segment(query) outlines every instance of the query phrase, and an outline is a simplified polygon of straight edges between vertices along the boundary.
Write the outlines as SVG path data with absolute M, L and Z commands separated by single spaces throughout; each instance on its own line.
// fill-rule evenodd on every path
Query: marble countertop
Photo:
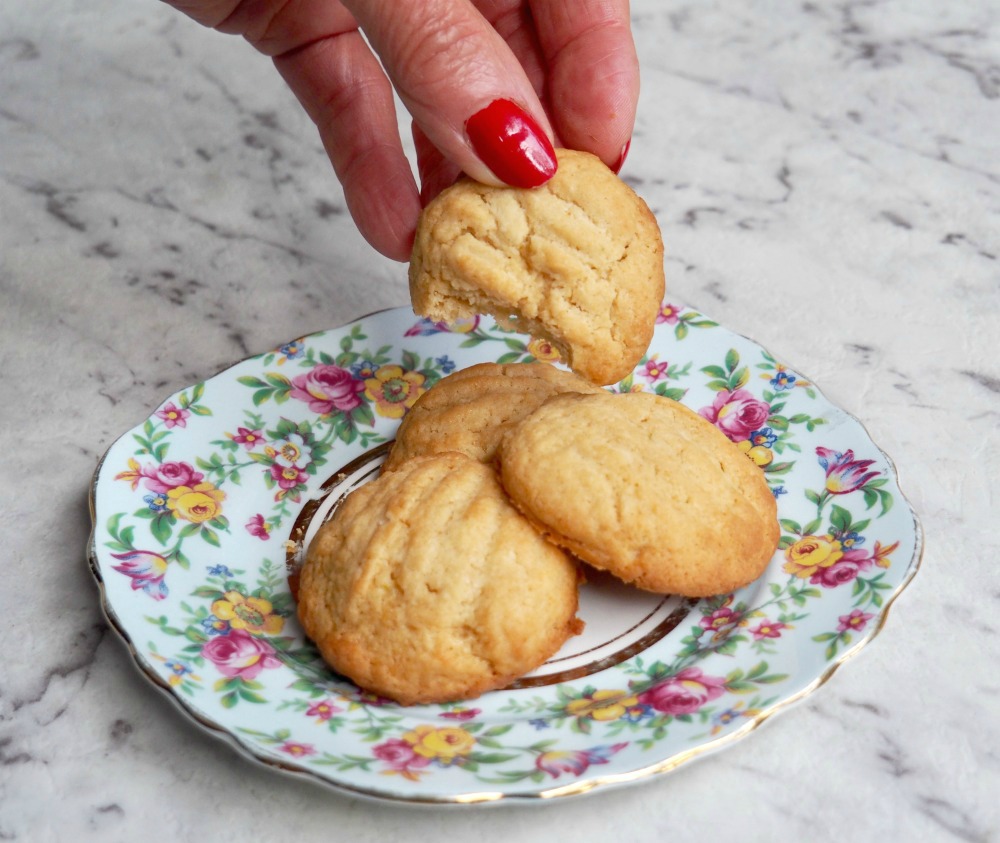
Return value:
M 354 231 L 316 133 L 270 65 L 242 42 L 206 31 L 155 2 L 38 0 L 0 6 L 0 360 L 5 393 L 0 418 L 9 445 L 0 464 L 2 667 L 0 671 L 0 841 L 401 840 L 706 840 L 722 834 L 744 840 L 1000 840 L 1000 579 L 996 576 L 1000 400 L 1000 7 L 975 0 L 924 0 L 731 4 L 633 0 L 643 86 L 635 137 L 623 175 L 653 207 L 664 233 L 671 294 L 754 339 L 811 377 L 833 401 L 859 417 L 896 466 L 927 536 L 922 570 L 896 604 L 881 635 L 822 688 L 733 746 L 643 784 L 541 806 L 421 810 L 351 798 L 262 769 L 199 730 L 147 683 L 104 618 L 86 560 L 89 481 L 102 452 L 168 395 L 247 355 L 407 300 L 404 267 L 376 256 Z

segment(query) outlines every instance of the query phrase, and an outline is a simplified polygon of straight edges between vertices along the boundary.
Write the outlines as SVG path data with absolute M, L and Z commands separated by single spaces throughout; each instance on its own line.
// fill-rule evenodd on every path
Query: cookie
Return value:
M 470 698 L 502 686 L 539 666 L 583 626 L 576 620 L 578 572 L 574 560 L 543 539 L 510 503 L 500 487 L 494 469 L 459 454 L 451 453 L 416 458 L 349 494 L 310 544 L 300 581 L 298 614 L 305 632 L 315 643 L 329 665 L 365 690 L 406 704 L 440 702 Z
M 384 471 L 394 470 L 405 460 L 417 455 L 456 451 L 484 463 L 492 462 L 503 432 L 537 409 L 548 397 L 565 392 L 594 393 L 602 390 L 580 377 L 543 362 L 506 364 L 482 363 L 457 371 L 442 379 L 420 397 L 404 418 L 397 432 L 395 442 L 383 466 Z
M 648 393 L 610 394 L 596 395 L 560 395 L 549 400 L 506 435 L 499 450 L 502 485 L 522 512 L 552 541 L 587 562 L 645 590 L 696 597 L 727 593 L 754 580 L 764 571 L 776 548 L 779 535 L 775 500 L 760 469 L 714 426 L 678 402 Z
M 465 178 L 443 192 L 424 209 L 418 224 L 408 273 L 413 310 L 432 319 L 450 321 L 480 313 L 491 313 L 501 325 L 548 341 L 575 372 L 597 384 L 614 384 L 630 373 L 648 347 L 664 291 L 663 246 L 658 224 L 643 200 L 594 155 L 558 149 L 558 173 L 546 183 L 534 190 L 488 186 Z

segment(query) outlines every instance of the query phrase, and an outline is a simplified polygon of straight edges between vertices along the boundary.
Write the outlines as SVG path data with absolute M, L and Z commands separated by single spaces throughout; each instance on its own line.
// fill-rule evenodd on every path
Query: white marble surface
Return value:
M 134 670 L 125 647 L 103 620 L 85 558 L 88 484 L 98 458 L 117 435 L 143 419 L 163 397 L 248 354 L 407 299 L 404 268 L 374 255 L 353 230 L 315 132 L 267 62 L 239 41 L 205 31 L 153 0 L 34 0 L 0 5 L 0 415 L 7 446 L 0 464 L 0 642 L 0 840 L 480 840 L 904 840 L 1000 840 L 1000 578 L 996 575 L 1000 396 L 1000 6 L 984 0 L 732 3 L 637 0 L 632 5 L 644 78 L 637 130 L 624 174 L 655 209 L 666 239 L 668 283 L 674 295 L 755 339 L 808 375 L 835 401 L 860 418 L 892 457 L 928 536 L 922 570 L 897 603 L 882 634 L 818 692 L 729 749 L 642 785 L 537 807 L 420 810 L 355 800 L 263 770 L 196 729 Z

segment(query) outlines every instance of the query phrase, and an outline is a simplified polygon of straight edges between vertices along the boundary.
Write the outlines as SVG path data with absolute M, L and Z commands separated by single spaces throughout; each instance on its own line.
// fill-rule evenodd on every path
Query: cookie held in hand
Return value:
M 699 597 L 727 593 L 754 580 L 763 572 L 776 549 L 779 536 L 776 502 L 761 471 L 713 425 L 676 401 L 647 393 L 558 396 L 550 399 L 505 436 L 500 449 L 501 482 L 515 504 L 548 539 L 587 562 L 645 590 Z
M 573 559 L 541 537 L 507 500 L 492 468 L 458 453 L 414 458 L 348 495 L 312 542 L 301 574 L 298 597 L 300 622 L 329 665 L 366 690 L 404 704 L 443 702 L 471 698 L 504 685 L 538 667 L 583 627 L 576 618 L 578 570 Z
M 595 156 L 583 152 L 557 150 L 559 169 L 551 180 L 534 190 L 488 186 L 465 178 L 446 190 L 427 206 L 418 223 L 409 271 L 410 296 L 415 312 L 435 320 L 451 321 L 481 313 L 491 313 L 501 325 L 548 340 L 572 370 L 596 384 L 612 384 L 630 374 L 649 345 L 664 290 L 663 245 L 657 221 L 641 198 Z

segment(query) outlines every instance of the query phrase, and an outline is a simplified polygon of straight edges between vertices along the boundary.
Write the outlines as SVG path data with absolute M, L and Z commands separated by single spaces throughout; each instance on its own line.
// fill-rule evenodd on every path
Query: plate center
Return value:
M 512 684 L 511 689 L 537 687 L 568 681 L 593 674 L 631 658 L 662 638 L 682 622 L 689 612 L 693 602 L 678 596 L 653 594 L 628 586 L 609 574 L 586 567 L 586 581 L 580 588 L 578 617 L 585 622 L 585 631 L 571 639 L 543 665 Z M 307 548 L 319 529 L 332 515 L 338 505 L 350 492 L 376 479 L 393 442 L 387 442 L 378 446 L 336 471 L 322 486 L 319 493 L 305 505 L 294 524 L 287 545 L 286 564 L 292 593 L 297 595 L 297 576 Z

